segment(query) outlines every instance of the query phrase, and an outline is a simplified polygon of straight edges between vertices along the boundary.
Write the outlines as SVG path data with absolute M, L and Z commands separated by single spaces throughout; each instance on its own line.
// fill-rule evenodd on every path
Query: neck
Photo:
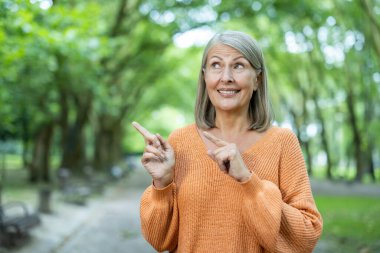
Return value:
M 228 112 L 217 112 L 216 115 L 215 123 L 216 127 L 220 132 L 222 136 L 223 137 L 227 139 L 234 138 L 237 136 L 241 136 L 241 134 L 246 133 L 249 127 L 249 119 L 247 115 L 248 114 L 236 114 Z

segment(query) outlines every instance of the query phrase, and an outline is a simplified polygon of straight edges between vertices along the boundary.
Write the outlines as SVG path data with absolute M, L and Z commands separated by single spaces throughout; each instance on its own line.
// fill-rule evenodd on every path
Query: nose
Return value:
M 226 67 L 224 68 L 223 68 L 222 72 L 221 81 L 225 82 L 226 83 L 232 82 L 233 80 L 233 73 L 231 68 L 227 67 Z

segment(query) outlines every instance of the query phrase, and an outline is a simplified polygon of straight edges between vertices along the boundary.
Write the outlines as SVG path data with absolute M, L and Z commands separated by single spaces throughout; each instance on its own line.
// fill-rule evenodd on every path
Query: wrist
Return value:
M 243 183 L 249 181 L 252 175 L 252 173 L 248 170 L 247 172 L 243 173 L 244 174 L 237 178 L 237 180 L 238 182 Z
M 172 184 L 173 179 L 172 175 L 169 175 L 162 178 L 158 179 L 153 179 L 153 185 L 157 188 L 159 189 L 167 187 L 171 182 Z

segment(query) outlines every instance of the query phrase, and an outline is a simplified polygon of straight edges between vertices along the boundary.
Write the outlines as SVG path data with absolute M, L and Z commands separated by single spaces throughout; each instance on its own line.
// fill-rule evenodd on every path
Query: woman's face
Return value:
M 209 97 L 217 112 L 220 111 L 226 111 L 240 113 L 247 113 L 249 105 L 253 92 L 257 90 L 258 86 L 257 76 L 256 72 L 245 57 L 237 50 L 229 46 L 221 44 L 217 44 L 211 48 L 207 56 L 206 65 L 204 70 L 204 74 L 207 92 Z

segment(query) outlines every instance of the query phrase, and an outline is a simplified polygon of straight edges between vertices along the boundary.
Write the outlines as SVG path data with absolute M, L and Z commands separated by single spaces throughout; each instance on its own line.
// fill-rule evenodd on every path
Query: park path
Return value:
M 77 206 L 64 203 L 54 198 L 53 205 L 51 214 L 41 214 L 42 224 L 31 231 L 31 240 L 25 245 L 17 249 L 9 250 L 0 249 L 0 253 L 102 253 L 106 252 L 119 253 L 149 253 L 156 252 L 143 238 L 140 231 L 139 210 L 140 198 L 144 190 L 151 182 L 149 177 L 142 168 L 138 168 L 126 178 L 109 186 L 104 194 L 90 199 L 86 206 Z
M 42 215 L 42 225 L 36 228 L 32 232 L 32 239 L 28 244 L 17 250 L 10 251 L 10 253 L 100 253 L 108 252 L 117 253 L 150 253 L 155 251 L 143 238 L 140 231 L 139 212 L 139 208 L 140 198 L 143 191 L 151 182 L 150 178 L 142 167 L 137 167 L 127 178 L 112 185 L 108 188 L 104 195 L 91 199 L 86 207 L 81 207 L 65 204 L 58 201 L 54 202 L 54 213 L 47 215 Z M 317 194 L 332 194 L 336 195 L 345 194 L 355 194 L 347 189 L 354 189 L 361 194 L 379 196 L 379 186 L 375 187 L 357 188 L 360 186 L 341 184 L 329 184 L 324 182 L 312 181 L 313 191 Z M 320 241 L 313 253 L 329 253 L 328 241 Z
M 156 252 L 143 238 L 141 234 L 139 216 L 139 207 L 141 194 L 146 187 L 151 182 L 149 177 L 142 168 L 137 168 L 129 177 L 122 181 L 117 186 L 112 188 L 110 193 L 99 202 L 97 206 L 81 226 L 57 248 L 51 252 L 58 253 L 74 253 L 78 252 L 95 253 L 102 253 L 106 252 L 121 253 L 127 252 L 146 253 Z
M 132 189 L 127 191 L 119 189 L 115 195 L 103 202 L 86 222 L 82 224 L 79 230 L 75 233 L 58 248 L 53 252 L 58 253 L 73 253 L 77 252 L 96 253 L 112 252 L 116 253 L 129 252 L 136 252 L 146 253 L 155 252 L 151 246 L 141 237 L 139 218 L 139 201 L 142 191 L 138 189 Z

